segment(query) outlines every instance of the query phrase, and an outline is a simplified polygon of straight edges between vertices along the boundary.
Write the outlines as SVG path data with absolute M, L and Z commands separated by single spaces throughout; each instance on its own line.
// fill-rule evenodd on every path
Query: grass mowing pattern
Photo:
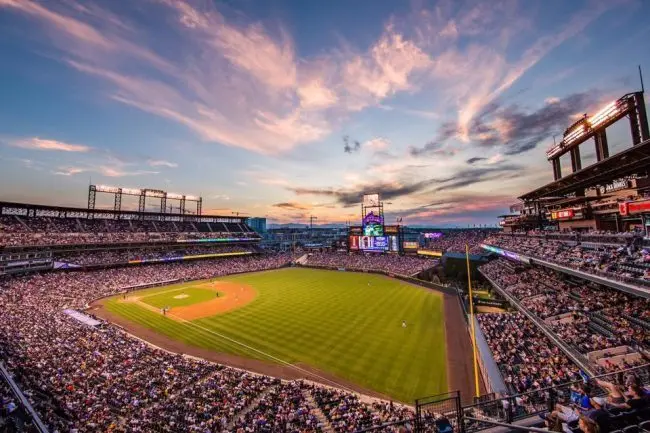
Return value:
M 189 286 L 185 286 L 174 289 L 161 290 L 166 293 L 153 294 L 148 296 L 142 297 L 140 301 L 158 308 L 162 308 L 167 306 L 172 307 L 177 307 L 191 305 L 207 301 L 216 297 L 217 292 L 209 289 Z M 187 295 L 187 297 L 180 299 L 176 299 L 175 297 L 180 295 Z
M 447 391 L 446 354 L 442 295 L 378 275 L 303 269 L 287 269 L 277 271 L 231 276 L 220 280 L 240 282 L 255 287 L 258 297 L 245 307 L 217 316 L 196 320 L 195 323 L 289 362 L 308 365 L 410 404 L 415 398 Z M 133 304 L 116 302 L 116 298 L 108 301 L 106 307 L 109 311 L 175 339 L 196 346 L 248 357 L 269 360 L 263 356 L 203 330 L 177 322 Z M 407 328 L 401 326 L 402 320 L 407 320 Z

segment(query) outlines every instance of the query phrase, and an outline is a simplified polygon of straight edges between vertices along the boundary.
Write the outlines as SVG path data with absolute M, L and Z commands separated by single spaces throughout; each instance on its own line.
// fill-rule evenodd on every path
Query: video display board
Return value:
M 384 224 L 383 217 L 374 213 L 375 212 L 371 211 L 363 217 L 363 236 L 384 236 Z
M 403 245 L 404 250 L 417 250 L 419 246 L 418 242 L 416 241 L 405 241 L 404 240 Z
M 349 250 L 375 251 L 398 251 L 398 245 L 397 236 L 349 236 Z
M 385 234 L 398 234 L 399 232 L 399 226 L 384 226 L 384 230 Z

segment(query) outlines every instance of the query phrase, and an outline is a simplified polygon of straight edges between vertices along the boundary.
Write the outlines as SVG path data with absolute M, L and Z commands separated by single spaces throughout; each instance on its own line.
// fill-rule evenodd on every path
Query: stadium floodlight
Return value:
M 197 197 L 192 195 L 189 195 L 185 196 L 186 201 L 187 200 L 193 201 L 197 201 L 200 199 Z
M 558 154 L 562 153 L 563 147 L 562 142 L 547 150 L 546 155 L 547 153 L 547 158 L 552 158 Z
M 580 124 L 574 129 L 565 136 L 562 142 L 566 145 L 570 144 L 571 143 L 579 138 L 587 132 L 584 124 Z
M 103 185 L 96 185 L 96 187 L 95 187 L 97 192 L 114 193 L 118 193 L 120 189 L 121 188 Z
M 608 120 L 617 116 L 621 113 L 621 109 L 618 105 L 618 101 L 614 101 L 606 106 L 588 119 L 588 123 L 594 128 Z
M 146 191 L 145 189 L 145 194 L 148 198 L 149 197 L 161 198 L 165 196 L 165 192 L 161 190 L 151 190 L 147 189 Z
M 140 195 L 142 194 L 142 190 L 141 189 L 127 188 L 122 188 L 121 191 L 123 194 L 132 195 Z

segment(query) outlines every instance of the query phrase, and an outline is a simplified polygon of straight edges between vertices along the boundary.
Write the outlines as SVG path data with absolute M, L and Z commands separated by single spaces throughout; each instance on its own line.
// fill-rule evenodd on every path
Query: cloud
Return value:
M 315 79 L 297 88 L 297 93 L 300 99 L 300 106 L 305 109 L 324 109 L 333 106 L 338 102 L 338 98 L 336 94 L 333 90 L 328 88 L 319 79 Z
M 503 156 L 500 154 L 496 154 L 493 156 L 488 158 L 486 157 L 473 157 L 466 160 L 466 163 L 472 165 L 477 163 L 481 163 L 489 165 L 492 165 L 497 164 L 503 161 Z
M 413 90 L 412 75 L 427 68 L 431 61 L 415 43 L 389 25 L 365 51 L 348 45 L 311 57 L 299 57 L 292 38 L 282 26 L 228 19 L 213 3 L 196 0 L 155 0 L 149 7 L 151 12 L 171 19 L 173 40 L 162 49 L 149 41 L 158 39 L 148 21 L 137 21 L 138 14 L 131 15 L 133 22 L 126 23 L 111 12 L 90 2 L 78 1 L 37 3 L 30 0 L 2 0 L 0 7 L 36 20 L 47 34 L 47 41 L 57 52 L 52 56 L 61 59 L 79 72 L 90 75 L 108 84 L 102 88 L 112 100 L 184 125 L 204 140 L 264 154 L 277 154 L 326 137 L 353 111 L 357 111 L 400 92 Z
M 308 210 L 311 208 L 309 207 L 298 203 L 292 202 L 284 202 L 280 203 L 277 203 L 272 205 L 273 207 L 290 210 Z
M 165 167 L 174 168 L 178 167 L 178 163 L 171 162 L 164 160 L 159 160 L 151 159 L 147 161 L 147 164 L 152 167 Z
M 352 206 L 361 203 L 362 195 L 373 193 L 379 193 L 383 200 L 390 200 L 424 190 L 436 180 L 430 180 L 408 183 L 395 182 L 391 183 L 382 181 L 357 186 L 353 188 L 318 188 L 288 187 L 287 189 L 298 195 L 304 195 L 325 196 L 334 198 L 340 205 L 346 206 Z
M 62 166 L 51 172 L 56 175 L 67 176 L 71 176 L 83 173 L 92 172 L 98 173 L 107 177 L 120 177 L 137 176 L 151 174 L 157 174 L 160 172 L 145 170 L 134 170 L 130 171 L 116 166 L 101 165 L 96 167 L 88 166 Z
M 519 176 L 519 174 L 523 168 L 522 166 L 513 164 L 504 164 L 493 167 L 487 167 L 466 169 L 455 172 L 451 177 L 435 179 L 436 186 L 433 190 L 433 192 L 451 191 L 459 189 L 492 180 L 503 180 Z
M 493 102 L 485 107 L 472 121 L 467 132 L 470 142 L 481 147 L 491 147 L 502 149 L 503 155 L 517 155 L 533 149 L 541 142 L 561 131 L 572 122 L 572 118 L 576 113 L 585 112 L 598 101 L 598 91 L 589 91 L 569 95 L 531 111 L 516 104 L 502 105 L 497 102 Z M 447 122 L 440 127 L 437 138 L 419 148 L 411 148 L 411 154 L 415 156 L 435 154 L 441 151 L 450 139 L 456 135 L 458 131 L 453 123 Z M 466 162 L 471 164 L 478 161 L 472 158 Z M 496 155 L 492 158 L 503 158 Z
M 413 146 L 409 147 L 409 153 L 415 157 L 422 155 L 453 156 L 454 150 L 446 146 L 447 139 L 448 140 L 456 135 L 458 130 L 455 122 L 445 122 L 438 128 L 438 134 L 436 138 L 426 143 L 421 149 Z
M 369 140 L 363 143 L 361 147 L 366 148 L 376 151 L 381 151 L 386 150 L 389 146 L 391 142 L 387 139 L 382 137 L 378 137 Z
M 405 209 L 394 212 L 394 215 L 402 217 L 410 223 L 420 221 L 429 223 L 436 222 L 443 222 L 472 220 L 472 215 L 481 216 L 477 214 L 493 211 L 499 213 L 507 209 L 513 201 L 512 197 L 505 195 L 483 195 L 468 194 L 464 195 L 457 195 L 452 199 L 445 201 L 434 203 L 434 206 L 423 206 L 409 209 Z M 490 219 L 494 220 L 494 214 Z
M 77 167 L 60 167 L 58 170 L 53 172 L 53 174 L 58 175 L 69 176 L 86 172 L 91 171 L 87 168 Z
M 151 174 L 159 174 L 159 171 L 141 170 L 128 171 L 118 167 L 104 166 L 100 166 L 96 171 L 105 176 L 110 177 L 114 177 L 137 176 Z
M 92 148 L 88 146 L 76 144 L 72 144 L 50 139 L 43 139 L 36 137 L 10 141 L 7 143 L 12 146 L 27 149 L 38 150 L 72 152 L 89 152 Z
M 230 200 L 230 196 L 223 194 L 218 194 L 211 196 L 212 199 L 219 200 L 229 201 Z
M 472 142 L 484 147 L 501 147 L 505 155 L 516 155 L 533 149 L 541 142 L 561 131 L 571 123 L 571 116 L 581 110 L 587 111 L 594 104 L 598 101 L 597 92 L 592 92 L 575 93 L 562 98 L 551 104 L 546 104 L 537 110 L 529 111 L 515 104 L 503 107 L 496 104 L 476 118 L 470 126 L 470 134 Z
M 425 70 L 431 66 L 432 62 L 429 56 L 413 42 L 400 33 L 396 31 L 395 27 L 389 24 L 380 38 L 370 49 L 368 53 L 358 54 L 343 64 L 343 83 L 348 95 L 348 108 L 358 110 L 374 104 L 401 91 L 406 91 L 414 89 L 410 79 L 414 73 Z
M 339 188 L 325 188 L 297 187 L 287 186 L 286 189 L 298 195 L 321 196 L 333 198 L 338 204 L 346 207 L 358 205 L 361 201 L 364 194 L 379 193 L 382 200 L 391 200 L 409 196 L 416 194 L 425 195 L 444 191 L 449 192 L 488 181 L 509 179 L 519 176 L 523 167 L 515 164 L 496 163 L 492 166 L 481 167 L 459 170 L 446 177 L 429 178 L 418 181 L 387 181 L 383 180 L 359 183 L 351 187 Z
M 355 139 L 352 144 L 350 144 L 350 140 L 348 136 L 344 136 L 343 138 L 344 148 L 344 152 L 349 154 L 358 152 L 361 148 L 361 143 Z

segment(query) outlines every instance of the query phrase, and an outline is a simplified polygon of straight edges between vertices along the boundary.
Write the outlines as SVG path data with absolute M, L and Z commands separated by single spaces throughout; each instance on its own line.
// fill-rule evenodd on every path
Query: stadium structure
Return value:
M 90 185 L 87 208 L 0 202 L 0 431 L 157 432 L 459 432 L 506 431 L 637 432 L 650 429 L 650 253 L 647 173 L 650 145 L 643 92 L 635 92 L 576 122 L 547 154 L 556 180 L 526 194 L 501 221 L 502 229 L 418 230 L 386 222 L 380 191 L 360 197 L 360 222 L 324 234 L 311 227 L 267 234 L 265 221 L 237 215 L 202 215 L 202 197 L 151 189 Z M 628 117 L 632 146 L 609 156 L 606 127 Z M 582 168 L 579 146 L 593 138 L 598 162 Z M 106 209 L 96 207 L 97 193 L 112 195 L 113 206 Z M 562 177 L 560 159 L 569 153 L 573 172 Z M 137 210 L 124 210 L 122 196 L 138 197 Z

